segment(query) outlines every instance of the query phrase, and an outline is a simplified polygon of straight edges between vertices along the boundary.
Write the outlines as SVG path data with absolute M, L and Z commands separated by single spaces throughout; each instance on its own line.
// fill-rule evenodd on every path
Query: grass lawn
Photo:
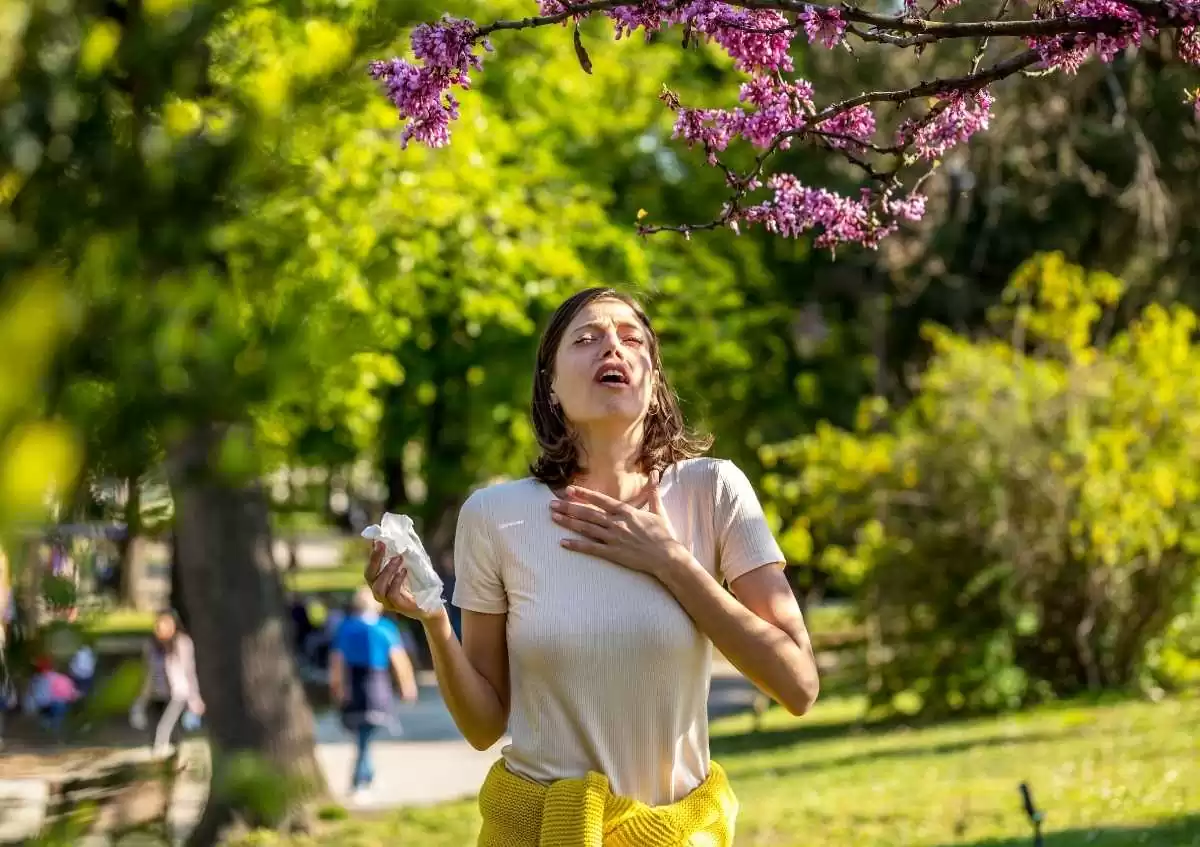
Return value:
M 796 720 L 777 710 L 769 715 L 763 733 L 749 733 L 749 718 L 735 716 L 714 726 L 713 753 L 727 768 L 742 802 L 737 847 L 1021 847 L 1034 843 L 1022 810 L 1017 785 L 1026 780 L 1047 817 L 1045 847 L 1200 847 L 1200 699 L 1061 706 L 999 719 L 983 719 L 916 729 L 863 730 L 854 725 L 858 706 L 851 698 L 822 703 L 808 719 Z M 323 834 L 282 842 L 271 836 L 257 844 L 286 844 L 290 847 L 379 847 L 396 844 L 461 847 L 473 844 L 478 818 L 472 801 L 347 820 L 330 826 Z M 394 778 L 421 779 L 415 772 Z

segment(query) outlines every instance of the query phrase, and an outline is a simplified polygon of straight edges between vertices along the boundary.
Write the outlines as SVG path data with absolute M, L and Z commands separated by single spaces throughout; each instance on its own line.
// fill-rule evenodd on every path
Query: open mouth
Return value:
M 630 382 L 630 377 L 627 369 L 616 365 L 602 367 L 595 375 L 595 381 L 601 384 L 616 386 L 627 386 Z

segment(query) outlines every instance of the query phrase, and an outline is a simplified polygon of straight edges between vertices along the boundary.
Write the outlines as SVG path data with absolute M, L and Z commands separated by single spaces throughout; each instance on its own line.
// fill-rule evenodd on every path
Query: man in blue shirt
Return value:
M 393 704 L 393 678 L 403 701 L 414 702 L 418 695 L 415 673 L 396 624 L 380 615 L 381 607 L 366 586 L 356 591 L 347 617 L 339 626 L 334 637 L 330 655 L 330 688 L 333 702 L 341 708 L 343 724 L 357 737 L 357 754 L 351 788 L 351 799 L 358 801 L 373 782 L 374 772 L 370 757 L 370 745 L 379 728 L 391 720 Z

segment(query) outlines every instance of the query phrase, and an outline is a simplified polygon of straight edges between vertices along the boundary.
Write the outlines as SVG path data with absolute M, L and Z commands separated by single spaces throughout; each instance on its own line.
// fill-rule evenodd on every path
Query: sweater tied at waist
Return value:
M 478 847 L 732 847 L 738 803 L 723 769 L 714 761 L 704 782 L 680 801 L 666 806 L 653 806 L 612 793 L 606 776 L 592 772 L 581 778 L 563 779 L 546 786 L 527 779 L 510 771 L 501 760 L 493 765 L 478 797 L 483 820 Z

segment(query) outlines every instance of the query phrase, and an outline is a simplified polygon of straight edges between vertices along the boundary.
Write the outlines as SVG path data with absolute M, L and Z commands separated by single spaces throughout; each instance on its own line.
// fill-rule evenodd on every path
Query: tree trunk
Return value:
M 140 558 L 137 554 L 137 546 L 141 531 L 141 499 L 140 474 L 131 474 L 126 478 L 127 492 L 127 501 L 125 507 L 125 534 L 119 544 L 119 555 L 117 567 L 117 592 L 120 604 L 125 607 L 134 608 L 138 605 L 138 587 L 142 574 L 136 573 Z
M 176 529 L 172 528 L 170 539 L 170 581 L 169 606 L 174 612 L 186 631 L 191 632 L 191 616 L 185 600 L 185 594 L 182 587 L 180 576 L 178 536 Z
M 286 510 L 289 520 L 287 547 L 287 558 L 286 569 L 290 574 L 299 570 L 298 546 L 298 531 L 296 527 L 296 499 L 292 473 L 290 468 L 287 475 L 287 506 Z
M 380 464 L 380 468 L 385 484 L 385 510 L 394 513 L 406 513 L 411 502 L 407 492 L 404 475 L 403 458 L 397 454 L 384 457 Z
M 289 646 L 282 585 L 272 559 L 266 496 L 257 482 L 228 480 L 213 470 L 224 430 L 218 426 L 197 427 L 172 451 L 169 467 L 176 508 L 179 577 L 189 610 L 212 752 L 210 796 L 201 820 L 187 842 L 190 847 L 211 847 L 227 824 L 239 819 L 252 825 L 277 827 L 308 800 L 326 795 L 324 779 L 315 755 L 315 724 Z M 269 784 L 228 791 L 235 771 L 245 777 L 247 754 Z

